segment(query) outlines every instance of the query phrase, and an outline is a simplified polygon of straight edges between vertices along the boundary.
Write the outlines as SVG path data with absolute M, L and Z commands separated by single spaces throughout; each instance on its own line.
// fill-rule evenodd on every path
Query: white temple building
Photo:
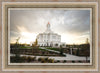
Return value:
M 61 35 L 57 35 L 59 34 L 53 32 L 50 28 L 50 23 L 48 22 L 46 31 L 37 35 L 38 46 L 45 46 L 56 47 L 60 47 L 61 43 Z

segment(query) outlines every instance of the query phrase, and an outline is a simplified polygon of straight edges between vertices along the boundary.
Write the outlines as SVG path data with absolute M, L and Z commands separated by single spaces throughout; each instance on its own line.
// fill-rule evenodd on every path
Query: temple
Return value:
M 48 22 L 46 31 L 42 33 L 39 33 L 37 36 L 38 46 L 45 46 L 56 47 L 60 47 L 61 43 L 61 35 L 57 35 L 59 34 L 53 32 L 50 27 L 51 26 L 49 22 Z

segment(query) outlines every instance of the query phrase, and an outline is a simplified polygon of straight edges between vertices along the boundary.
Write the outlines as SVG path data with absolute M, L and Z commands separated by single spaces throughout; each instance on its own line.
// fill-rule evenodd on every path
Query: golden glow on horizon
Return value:
M 29 44 L 35 41 L 37 34 L 26 32 L 21 32 L 21 34 L 20 32 L 21 36 L 19 40 L 19 43 L 24 44 L 24 43 Z M 14 40 L 12 38 L 11 43 L 15 43 L 17 38 Z M 12 42 L 12 40 L 13 40 L 13 41 Z
M 25 32 L 21 32 L 22 37 L 19 41 L 19 43 L 24 43 L 29 44 L 34 41 L 35 41 L 36 35 L 36 34 Z
M 85 36 L 81 37 L 77 35 L 67 34 L 62 34 L 61 37 L 61 42 L 65 42 L 67 44 L 82 44 L 86 42 L 86 38 L 88 37 Z M 24 44 L 24 43 L 29 44 L 35 41 L 37 34 L 34 33 L 24 32 L 19 33 L 21 34 L 21 36 L 19 40 L 19 43 Z M 13 41 L 11 41 L 11 43 L 15 43 L 17 41 L 15 40 Z M 16 39 L 17 39 L 17 38 L 16 37 Z
M 76 35 L 73 35 L 70 34 L 66 35 L 62 35 L 61 41 L 66 43 L 69 44 L 82 44 L 86 43 L 86 38 L 88 37 L 80 37 Z

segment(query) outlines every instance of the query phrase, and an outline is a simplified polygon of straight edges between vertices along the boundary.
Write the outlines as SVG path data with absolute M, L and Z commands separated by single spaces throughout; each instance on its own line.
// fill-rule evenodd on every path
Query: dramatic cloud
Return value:
M 86 38 L 88 38 L 90 34 L 90 10 L 58 10 L 50 9 L 46 10 L 40 9 L 42 10 L 38 9 L 31 9 L 27 10 L 10 10 L 10 24 L 11 38 L 16 38 L 22 35 L 20 34 L 23 32 L 27 32 L 37 35 L 39 33 L 41 33 L 45 31 L 46 30 L 46 26 L 49 21 L 51 25 L 51 29 L 55 32 L 61 35 L 62 35 L 62 39 L 65 35 L 66 37 L 70 35 L 66 35 L 68 34 L 72 34 L 69 36 L 77 35 L 78 38 L 80 38 L 84 36 Z M 65 40 L 64 42 L 66 42 Z

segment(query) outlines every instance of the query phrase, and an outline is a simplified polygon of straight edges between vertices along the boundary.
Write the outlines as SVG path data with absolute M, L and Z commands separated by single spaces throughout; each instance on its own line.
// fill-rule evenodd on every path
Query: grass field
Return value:
M 23 49 L 32 49 L 32 47 L 30 46 L 21 46 L 18 48 Z
M 46 49 L 55 50 L 56 51 L 60 51 L 60 49 L 58 48 L 47 47 Z
M 45 52 L 45 49 L 38 48 L 40 49 L 38 50 L 44 50 Z

